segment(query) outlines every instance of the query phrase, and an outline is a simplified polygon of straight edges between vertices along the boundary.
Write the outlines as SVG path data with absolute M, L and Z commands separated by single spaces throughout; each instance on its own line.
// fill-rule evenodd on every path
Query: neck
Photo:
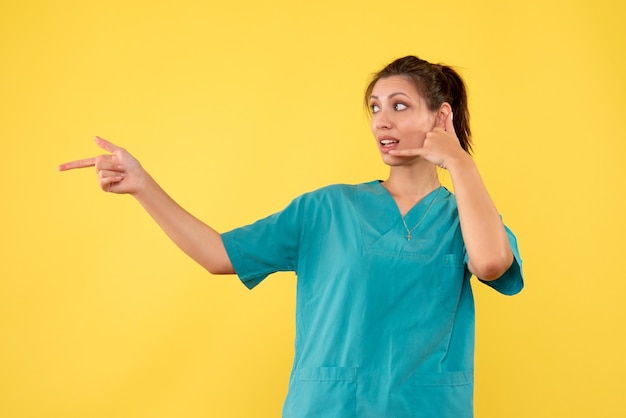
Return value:
M 434 165 L 423 170 L 411 170 L 404 167 L 392 167 L 388 179 L 384 181 L 385 186 L 394 197 L 404 199 L 411 201 L 417 201 L 440 186 L 437 170 Z

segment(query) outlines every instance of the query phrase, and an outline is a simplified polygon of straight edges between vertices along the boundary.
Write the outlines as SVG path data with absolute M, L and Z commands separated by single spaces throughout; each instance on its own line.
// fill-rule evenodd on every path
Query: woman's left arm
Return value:
M 513 255 L 507 235 L 499 214 L 483 182 L 477 167 L 472 158 L 463 150 L 464 155 L 451 159 L 446 166 L 452 179 L 463 237 L 468 255 L 468 266 L 471 272 L 480 279 L 487 281 L 494 280 L 502 276 L 513 263 Z
M 418 155 L 436 165 L 449 171 L 454 188 L 462 233 L 468 256 L 468 267 L 473 274 L 484 281 L 495 280 L 504 274 L 512 264 L 514 259 L 506 231 L 496 208 L 484 184 L 477 167 L 472 158 L 461 146 L 455 132 L 451 113 L 450 111 L 440 125 L 427 134 L 423 145 L 420 149 L 394 150 L 390 154 L 409 156 Z

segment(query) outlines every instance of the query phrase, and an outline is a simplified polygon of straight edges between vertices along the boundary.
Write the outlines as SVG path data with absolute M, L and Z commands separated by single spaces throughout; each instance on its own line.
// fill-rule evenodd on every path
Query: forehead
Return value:
M 378 80 L 373 87 L 371 95 L 380 98 L 380 99 L 385 98 L 396 93 L 402 93 L 419 102 L 421 98 L 413 81 L 406 77 L 400 76 L 389 76 Z

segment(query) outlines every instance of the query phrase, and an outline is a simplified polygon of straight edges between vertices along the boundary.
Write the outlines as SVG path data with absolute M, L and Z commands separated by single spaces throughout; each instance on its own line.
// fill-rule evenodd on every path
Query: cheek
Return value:
M 428 131 L 425 126 L 422 126 L 414 124 L 406 124 L 405 126 L 401 127 L 402 131 L 406 134 L 406 139 L 409 139 L 413 141 L 418 141 L 422 142 L 424 139 Z
M 408 136 L 412 140 L 417 140 L 421 142 L 425 139 L 426 134 L 431 131 L 434 127 L 434 122 L 430 120 L 423 120 L 418 122 L 409 120 L 405 120 L 403 124 L 399 128 L 403 130 Z

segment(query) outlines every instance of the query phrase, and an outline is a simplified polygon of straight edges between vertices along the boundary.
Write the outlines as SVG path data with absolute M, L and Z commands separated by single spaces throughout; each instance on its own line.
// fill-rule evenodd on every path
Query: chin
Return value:
M 419 157 L 403 157 L 393 156 L 386 153 L 382 153 L 381 158 L 384 164 L 392 167 L 397 166 L 401 166 L 413 164 Z

